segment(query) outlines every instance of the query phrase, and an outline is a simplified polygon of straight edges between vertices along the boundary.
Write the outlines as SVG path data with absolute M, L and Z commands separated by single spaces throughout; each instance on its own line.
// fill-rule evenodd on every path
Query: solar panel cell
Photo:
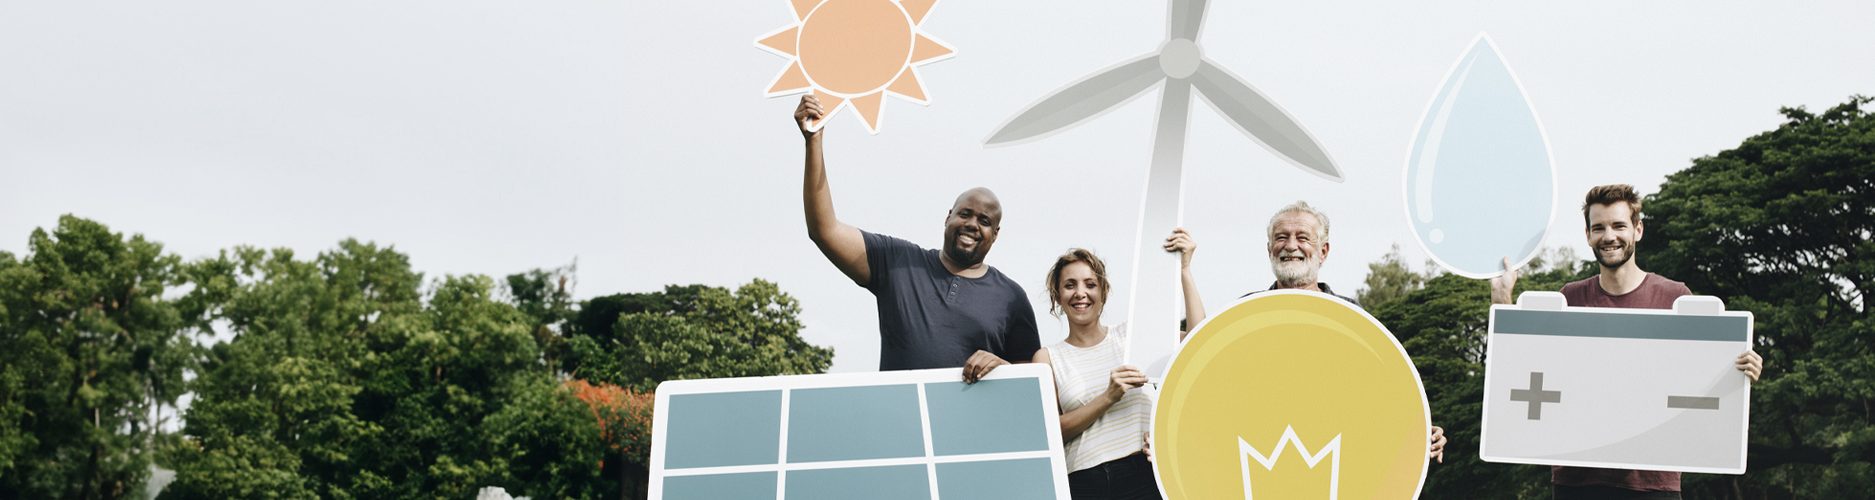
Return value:
M 1044 419 L 1035 409 L 1041 407 L 1039 381 L 1032 378 L 987 380 L 972 384 L 950 382 L 926 384 L 935 454 L 939 456 L 1047 450 L 1049 446 Z
M 852 387 L 792 390 L 789 410 L 788 463 L 798 463 L 925 456 L 917 386 L 907 385 Z
M 754 391 L 705 394 L 694 394 L 672 397 L 669 404 L 669 418 L 670 428 L 665 437 L 670 444 L 665 459 L 665 466 L 671 468 L 685 468 L 772 464 L 777 461 L 780 427 L 781 391 Z
M 684 476 L 672 477 L 665 479 L 663 496 L 664 500 L 772 500 L 776 499 L 777 472 L 758 472 L 754 473 Z
M 793 471 L 789 473 L 786 500 L 930 500 L 930 490 L 926 465 L 910 465 Z
M 1054 485 L 1050 477 L 1051 464 L 1047 458 L 975 462 L 940 463 L 936 465 L 939 496 L 944 499 L 994 500 L 1005 499 L 1045 499 L 1054 497 Z

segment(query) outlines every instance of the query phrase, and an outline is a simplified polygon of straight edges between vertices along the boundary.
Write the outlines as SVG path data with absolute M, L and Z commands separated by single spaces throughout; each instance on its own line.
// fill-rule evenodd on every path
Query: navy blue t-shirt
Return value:
M 1011 362 L 1027 362 L 1040 347 L 1035 315 L 1022 287 L 992 266 L 979 279 L 952 275 L 941 263 L 938 249 L 925 249 L 899 238 L 863 231 L 871 280 L 865 287 L 876 296 L 881 340 L 880 370 L 896 370 L 961 367 L 977 350 L 985 350 Z

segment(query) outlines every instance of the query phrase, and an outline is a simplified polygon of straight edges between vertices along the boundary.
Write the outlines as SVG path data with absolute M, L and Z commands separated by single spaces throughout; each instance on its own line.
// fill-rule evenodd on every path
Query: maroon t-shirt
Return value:
M 1565 285 L 1561 291 L 1570 307 L 1600 307 L 1670 309 L 1677 298 L 1692 294 L 1685 284 L 1648 272 L 1639 287 L 1623 295 L 1611 295 L 1600 286 L 1599 275 Z M 1552 484 L 1567 486 L 1604 486 L 1639 491 L 1655 491 L 1680 492 L 1681 473 L 1675 472 L 1552 466 Z

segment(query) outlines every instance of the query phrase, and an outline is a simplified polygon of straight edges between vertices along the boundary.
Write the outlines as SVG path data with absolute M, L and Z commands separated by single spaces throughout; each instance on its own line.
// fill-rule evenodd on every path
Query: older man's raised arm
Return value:
M 808 235 L 827 259 L 849 278 L 861 286 L 869 285 L 871 275 L 864 238 L 860 230 L 839 220 L 836 215 L 825 170 L 821 128 L 809 125 L 824 120 L 826 114 L 814 96 L 808 95 L 803 97 L 794 114 L 794 118 L 805 140 L 805 169 L 803 187 L 803 200 Z

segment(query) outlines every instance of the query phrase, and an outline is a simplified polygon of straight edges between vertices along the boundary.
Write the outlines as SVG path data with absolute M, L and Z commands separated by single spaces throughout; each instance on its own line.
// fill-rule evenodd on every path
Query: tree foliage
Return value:
M 1356 293 L 1356 300 L 1371 307 L 1393 302 L 1401 299 L 1411 292 L 1422 288 L 1429 277 L 1412 271 L 1400 255 L 1400 246 L 1395 244 L 1377 261 L 1368 264 L 1369 272 L 1364 280 L 1364 284 Z
M 592 409 L 580 399 L 575 387 L 555 384 L 541 378 L 528 378 L 520 382 L 531 386 L 515 390 L 516 398 L 485 421 L 493 454 L 506 459 L 505 476 L 510 491 L 539 498 L 617 498 L 618 485 L 606 477 L 603 463 L 609 450 L 599 421 L 594 418 Z
M 644 393 L 653 390 L 657 383 L 668 380 L 820 373 L 831 364 L 832 349 L 811 345 L 800 338 L 799 303 L 773 283 L 757 279 L 734 290 L 698 285 L 668 287 L 662 292 L 605 296 L 592 299 L 578 314 L 564 369 L 577 378 L 618 385 Z
M 1753 311 L 1758 351 L 1765 357 L 1766 377 L 1753 387 L 1750 466 L 1753 472 L 1742 478 L 1702 477 L 1688 488 L 1716 497 L 1864 497 L 1875 478 L 1875 320 L 1868 311 L 1868 294 L 1875 286 L 1875 115 L 1864 109 L 1872 99 L 1859 96 L 1821 113 L 1784 108 L 1785 122 L 1776 129 L 1749 138 L 1735 148 L 1694 160 L 1691 167 L 1669 176 L 1658 193 L 1645 200 L 1645 236 L 1639 247 L 1650 269 L 1686 282 L 1693 291 L 1725 298 L 1728 309 Z
M 1489 283 L 1452 274 L 1435 274 L 1422 288 L 1407 293 L 1397 300 L 1371 305 L 1369 310 L 1398 338 L 1415 363 L 1428 395 L 1433 423 L 1444 428 L 1448 441 L 1445 462 L 1433 466 L 1424 489 L 1423 498 L 1547 498 L 1549 467 L 1483 463 L 1478 457 L 1488 310 L 1491 303 Z M 1519 280 L 1514 294 L 1529 290 L 1558 290 L 1564 284 L 1593 274 L 1592 262 L 1551 261 L 1552 268 L 1531 270 Z
M 1756 348 L 1765 358 L 1765 376 L 1753 386 L 1748 472 L 1741 476 L 1685 474 L 1683 486 L 1686 498 L 1862 498 L 1875 481 L 1875 325 L 1866 306 L 1875 275 L 1875 116 L 1862 109 L 1872 99 L 1860 96 L 1820 114 L 1785 108 L 1786 122 L 1776 129 L 1747 139 L 1736 148 L 1693 160 L 1692 166 L 1674 174 L 1644 202 L 1644 234 L 1636 257 L 1643 268 L 1686 283 L 1696 293 L 1724 298 L 1728 309 L 1754 312 Z M 1370 306 L 1412 354 L 1428 390 L 1434 421 L 1445 427 L 1450 441 L 1446 463 L 1434 466 L 1425 489 L 1427 498 L 1547 497 L 1547 468 L 1482 463 L 1476 458 L 1484 333 L 1489 301 L 1487 283 L 1443 274 L 1397 301 Z M 1596 265 L 1559 250 L 1532 264 L 1553 266 L 1520 279 L 1518 290 L 1557 290 L 1564 282 L 1592 275 Z M 1388 277 L 1405 272 L 1395 259 L 1384 259 L 1373 268 Z
M 233 341 L 216 345 L 205 362 L 184 432 L 188 437 L 174 454 L 178 477 L 165 494 L 183 498 L 271 497 L 361 498 L 466 497 L 483 486 L 500 485 L 512 491 L 558 497 L 611 491 L 599 477 L 600 434 L 576 397 L 553 382 L 554 374 L 541 362 L 537 311 L 500 299 L 495 281 L 484 276 L 446 276 L 427 289 L 404 255 L 388 248 L 349 240 L 311 260 L 299 260 L 291 251 L 242 248 L 193 264 L 193 277 L 215 306 L 207 314 L 233 333 Z
M 147 472 L 161 408 L 173 405 L 185 389 L 183 373 L 193 365 L 196 349 L 191 339 L 188 304 L 165 297 L 181 284 L 180 259 L 138 234 L 127 238 L 91 221 L 65 215 L 53 231 L 35 230 L 29 239 L 30 252 L 21 259 L 0 251 L 0 497 L 45 498 L 116 498 L 138 493 Z
M 556 364 L 568 364 L 572 376 L 603 376 L 649 388 L 666 379 L 689 376 L 770 375 L 824 370 L 832 354 L 799 339 L 798 303 L 770 283 L 758 280 L 734 292 L 706 286 L 668 287 L 668 292 L 617 296 L 642 305 L 613 315 L 602 337 L 614 350 L 595 349 L 594 336 L 576 334 L 579 319 L 591 320 L 570 297 L 571 268 L 509 275 L 503 295 L 494 280 L 480 276 L 444 277 L 428 287 L 401 252 L 350 240 L 310 260 L 297 259 L 292 251 L 238 248 L 184 267 L 203 318 L 231 332 L 233 341 L 215 345 L 203 361 L 182 440 L 169 455 L 179 474 L 165 495 L 181 498 L 391 498 L 468 496 L 483 486 L 502 486 L 518 494 L 558 498 L 615 497 L 630 467 L 642 469 L 649 440 L 650 394 L 576 380 L 560 383 Z M 559 363 L 549 352 L 556 348 L 573 357 Z
M 578 303 L 573 296 L 577 263 L 560 268 L 552 269 L 536 269 L 506 276 L 506 289 L 511 301 L 531 322 L 530 334 L 536 339 L 546 366 L 557 367 L 567 348 L 566 333 L 570 328 L 570 322 L 578 316 Z
M 609 384 L 592 384 L 584 380 L 572 379 L 565 384 L 579 400 L 587 405 L 599 427 L 600 435 L 608 450 L 623 455 L 626 459 L 639 464 L 648 463 L 655 394 L 641 393 Z

